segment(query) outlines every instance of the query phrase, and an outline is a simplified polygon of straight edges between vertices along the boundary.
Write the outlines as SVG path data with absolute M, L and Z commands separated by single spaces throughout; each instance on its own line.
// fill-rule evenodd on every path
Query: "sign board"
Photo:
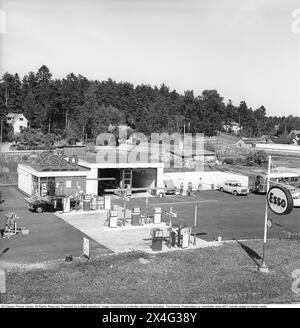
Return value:
M 89 239 L 88 239 L 84 237 L 83 240 L 83 255 L 84 255 L 89 258 L 90 254 L 89 253 L 90 248 L 89 247 Z
M 0 294 L 5 294 L 6 292 L 6 283 L 5 270 L 1 269 L 0 270 Z
M 267 195 L 267 199 L 268 205 L 271 211 L 276 214 L 281 215 L 285 215 L 289 214 L 293 210 L 294 204 L 293 199 L 291 194 L 286 188 L 279 186 L 272 186 L 269 190 Z
M 47 151 L 40 153 L 39 160 L 39 162 L 42 167 L 60 168 L 69 165 L 75 167 L 78 165 L 79 159 L 77 155 L 72 155 L 68 157 L 68 156 L 63 154 L 59 154 L 57 155 Z
M 172 217 L 177 218 L 177 213 L 170 211 L 166 211 L 165 214 Z

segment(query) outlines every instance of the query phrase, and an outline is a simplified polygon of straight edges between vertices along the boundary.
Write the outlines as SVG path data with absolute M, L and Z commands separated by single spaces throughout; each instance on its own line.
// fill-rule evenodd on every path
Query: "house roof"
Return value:
M 299 135 L 300 134 L 300 130 L 291 130 L 290 134 L 288 135 L 291 136 L 293 134 Z
M 241 138 L 238 140 L 242 140 L 245 144 L 262 143 L 266 143 L 266 139 L 264 138 Z
M 9 113 L 5 116 L 8 118 L 12 118 L 12 122 L 10 123 L 14 124 L 20 117 L 24 117 L 26 120 L 26 116 L 25 118 L 24 114 L 20 113 Z
M 273 143 L 278 144 L 291 144 L 292 142 L 290 138 L 288 137 L 278 137 L 270 135 L 270 138 Z
M 12 118 L 18 113 L 8 113 L 6 116 L 6 117 L 11 118 Z

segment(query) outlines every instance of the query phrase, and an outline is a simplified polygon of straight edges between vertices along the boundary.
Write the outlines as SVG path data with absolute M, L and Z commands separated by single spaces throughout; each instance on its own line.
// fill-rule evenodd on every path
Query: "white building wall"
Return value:
M 285 144 L 261 144 L 257 143 L 255 147 L 255 149 L 260 150 L 270 151 L 287 152 L 296 153 L 300 154 L 300 147 L 299 145 Z
M 27 128 L 28 126 L 28 121 L 24 116 L 23 121 L 21 121 L 18 119 L 13 125 L 14 133 L 20 133 L 22 128 Z
M 236 174 L 224 172 L 209 171 L 199 172 L 194 171 L 192 172 L 172 172 L 164 174 L 164 179 L 168 178 L 172 180 L 175 186 L 179 188 L 180 185 L 183 181 L 184 185 L 184 188 L 187 188 L 189 182 L 192 182 L 193 188 L 198 188 L 199 183 L 202 182 L 202 189 L 207 190 L 212 189 L 213 184 L 215 189 L 217 185 L 223 183 L 227 180 L 235 180 L 240 182 L 244 186 L 248 186 L 249 182 L 249 177 L 247 176 Z
M 163 183 L 164 177 L 164 168 L 162 167 L 158 167 L 157 170 L 157 187 L 164 187 L 164 181 Z
M 32 174 L 27 172 L 26 171 L 19 168 L 18 169 L 18 188 L 22 191 L 28 195 L 31 195 L 32 193 Z
M 98 195 L 98 179 L 97 181 L 98 175 L 98 168 L 91 168 L 91 171 L 87 173 L 86 188 L 86 194 Z M 89 179 L 93 179 L 94 180 L 89 180 Z

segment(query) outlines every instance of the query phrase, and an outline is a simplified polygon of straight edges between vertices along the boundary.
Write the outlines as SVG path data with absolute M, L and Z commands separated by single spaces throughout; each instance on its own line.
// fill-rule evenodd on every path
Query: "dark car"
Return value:
M 48 196 L 44 197 L 26 198 L 24 199 L 28 202 L 28 206 L 29 210 L 39 213 L 46 212 L 52 212 L 56 211 L 63 210 L 63 205 L 65 196 L 64 195 L 61 195 L 57 196 Z M 73 198 L 71 198 L 70 201 L 70 206 L 71 208 L 75 208 L 79 203 L 79 201 L 77 201 Z

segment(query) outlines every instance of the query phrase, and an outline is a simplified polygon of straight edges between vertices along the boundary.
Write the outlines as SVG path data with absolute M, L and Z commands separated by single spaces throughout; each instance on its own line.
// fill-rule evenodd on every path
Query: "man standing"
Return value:
M 189 181 L 187 190 L 188 196 L 192 197 L 190 196 L 193 196 L 193 186 L 191 181 L 190 183 Z
M 4 211 L 0 209 L 0 238 L 3 238 L 4 236 L 5 227 L 6 223 L 6 218 L 4 214 Z M 1 204 L 5 201 L 2 198 L 2 194 L 0 190 L 0 204 Z
M 184 189 L 184 184 L 182 181 L 180 184 L 180 194 L 182 197 Z

